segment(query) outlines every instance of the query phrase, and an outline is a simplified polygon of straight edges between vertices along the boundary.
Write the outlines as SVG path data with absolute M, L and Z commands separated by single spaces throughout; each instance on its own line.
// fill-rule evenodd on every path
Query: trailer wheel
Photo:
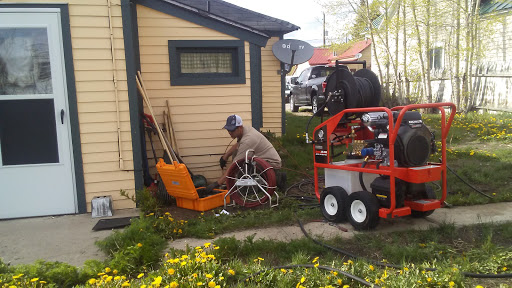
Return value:
M 372 229 L 376 227 L 379 221 L 379 203 L 375 195 L 366 191 L 358 191 L 360 192 L 355 192 L 349 195 L 348 200 L 349 205 L 347 213 L 348 215 L 349 221 L 353 227 L 357 230 L 368 230 Z
M 321 194 L 320 203 L 321 208 L 324 218 L 329 221 L 336 222 L 341 222 L 346 220 L 346 209 L 347 211 L 348 194 L 342 187 L 335 186 L 331 187 L 328 187 L 323 190 Z
M 433 214 L 435 210 L 423 211 L 421 211 L 411 210 L 411 216 L 415 218 L 423 218 L 429 216 Z M 427 185 L 426 184 L 425 191 L 423 197 L 427 199 L 436 199 L 437 197 L 431 186 Z

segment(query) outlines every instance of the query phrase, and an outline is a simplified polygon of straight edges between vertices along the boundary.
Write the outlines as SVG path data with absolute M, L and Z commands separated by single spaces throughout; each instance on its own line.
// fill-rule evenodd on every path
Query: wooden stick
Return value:
M 172 146 L 172 143 L 170 133 L 170 129 L 168 121 L 168 117 L 166 112 L 164 109 L 163 113 L 164 123 L 166 130 L 166 135 L 167 139 L 171 142 L 171 149 L 172 147 L 174 151 L 175 149 L 176 148 Z
M 170 153 L 168 143 L 166 142 L 161 129 L 160 128 L 157 121 L 156 120 L 152 107 L 150 103 L 143 85 L 142 79 L 140 73 L 140 71 L 138 71 L 138 77 L 136 77 L 136 81 L 139 91 L 142 95 L 144 101 L 148 107 L 148 109 L 155 122 L 155 126 L 156 126 L 159 138 L 164 149 L 167 153 L 171 161 L 178 161 L 176 156 L 172 157 L 174 153 Z
M 169 120 L 169 124 L 172 140 L 171 140 L 174 145 L 175 146 L 173 146 L 176 151 L 180 151 L 179 150 L 176 137 L 175 135 L 176 135 L 173 127 L 172 120 L 170 105 L 168 100 L 166 100 L 166 104 L 168 113 Z

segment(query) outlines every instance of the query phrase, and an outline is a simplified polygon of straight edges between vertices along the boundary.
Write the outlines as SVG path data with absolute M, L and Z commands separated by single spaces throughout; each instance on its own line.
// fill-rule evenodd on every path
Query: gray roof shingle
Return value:
M 230 20 L 263 32 L 271 34 L 275 34 L 275 32 L 279 32 L 285 34 L 300 29 L 300 27 L 288 22 L 240 7 L 230 3 L 220 0 L 172 0 L 201 10 L 207 11 L 207 2 L 209 2 L 210 9 L 210 13 Z

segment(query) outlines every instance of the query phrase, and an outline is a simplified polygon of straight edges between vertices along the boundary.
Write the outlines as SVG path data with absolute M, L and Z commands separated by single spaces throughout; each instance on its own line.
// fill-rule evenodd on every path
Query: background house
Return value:
M 277 73 L 282 64 L 272 55 L 271 46 L 286 33 L 299 29 L 295 25 L 218 0 L 206 1 L 145 0 L 43 1 L 11 1 L 0 2 L 0 144 L 2 157 L 0 164 L 0 218 L 81 213 L 90 210 L 90 201 L 97 196 L 112 196 L 115 209 L 134 207 L 134 203 L 120 196 L 120 188 L 132 195 L 144 186 L 143 171 L 146 137 L 142 127 L 141 114 L 145 110 L 137 91 L 135 76 L 137 71 L 141 71 L 158 122 L 163 123 L 162 115 L 168 100 L 176 134 L 178 150 L 193 172 L 212 178 L 220 176 L 217 156 L 209 157 L 210 153 L 223 153 L 231 138 L 221 129 L 228 115 L 236 113 L 242 116 L 245 124 L 280 135 L 284 128 L 284 76 Z M 157 158 L 164 154 L 159 143 L 155 143 Z M 150 164 L 154 156 L 149 148 L 147 152 Z M 217 59 L 219 64 L 211 64 L 207 59 Z
M 372 33 L 376 52 L 372 57 L 372 68 L 382 80 L 385 98 L 396 104 L 405 104 L 411 102 L 435 102 L 448 101 L 456 103 L 459 110 L 469 110 L 482 107 L 500 110 L 511 108 L 512 92 L 510 85 L 510 36 L 511 7 L 509 1 L 497 0 L 485 0 L 480 2 L 469 2 L 467 9 L 447 1 L 432 1 L 425 5 L 407 1 L 394 1 L 382 9 L 387 12 L 372 21 L 372 31 L 366 30 L 368 38 Z
M 371 70 L 371 40 L 368 39 L 356 42 L 352 45 L 340 55 L 337 52 L 335 56 L 334 54 L 329 58 L 330 64 L 335 64 L 336 60 L 343 61 L 366 61 L 366 68 Z M 353 72 L 357 70 L 362 68 L 362 65 L 358 64 L 347 64 L 348 68 Z

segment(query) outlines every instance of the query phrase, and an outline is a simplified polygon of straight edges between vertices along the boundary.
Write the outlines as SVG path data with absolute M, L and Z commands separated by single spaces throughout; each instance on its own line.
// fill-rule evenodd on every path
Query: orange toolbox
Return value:
M 172 196 L 176 198 L 177 206 L 183 208 L 203 212 L 224 205 L 224 197 L 228 192 L 227 190 L 215 189 L 216 194 L 202 198 L 199 197 L 198 191 L 206 188 L 204 187 L 195 188 L 192 179 L 185 164 L 180 164 L 175 161 L 171 164 L 165 163 L 163 159 L 160 159 L 156 166 L 157 170 L 160 175 L 168 193 Z M 226 199 L 226 203 L 230 203 L 229 195 Z

